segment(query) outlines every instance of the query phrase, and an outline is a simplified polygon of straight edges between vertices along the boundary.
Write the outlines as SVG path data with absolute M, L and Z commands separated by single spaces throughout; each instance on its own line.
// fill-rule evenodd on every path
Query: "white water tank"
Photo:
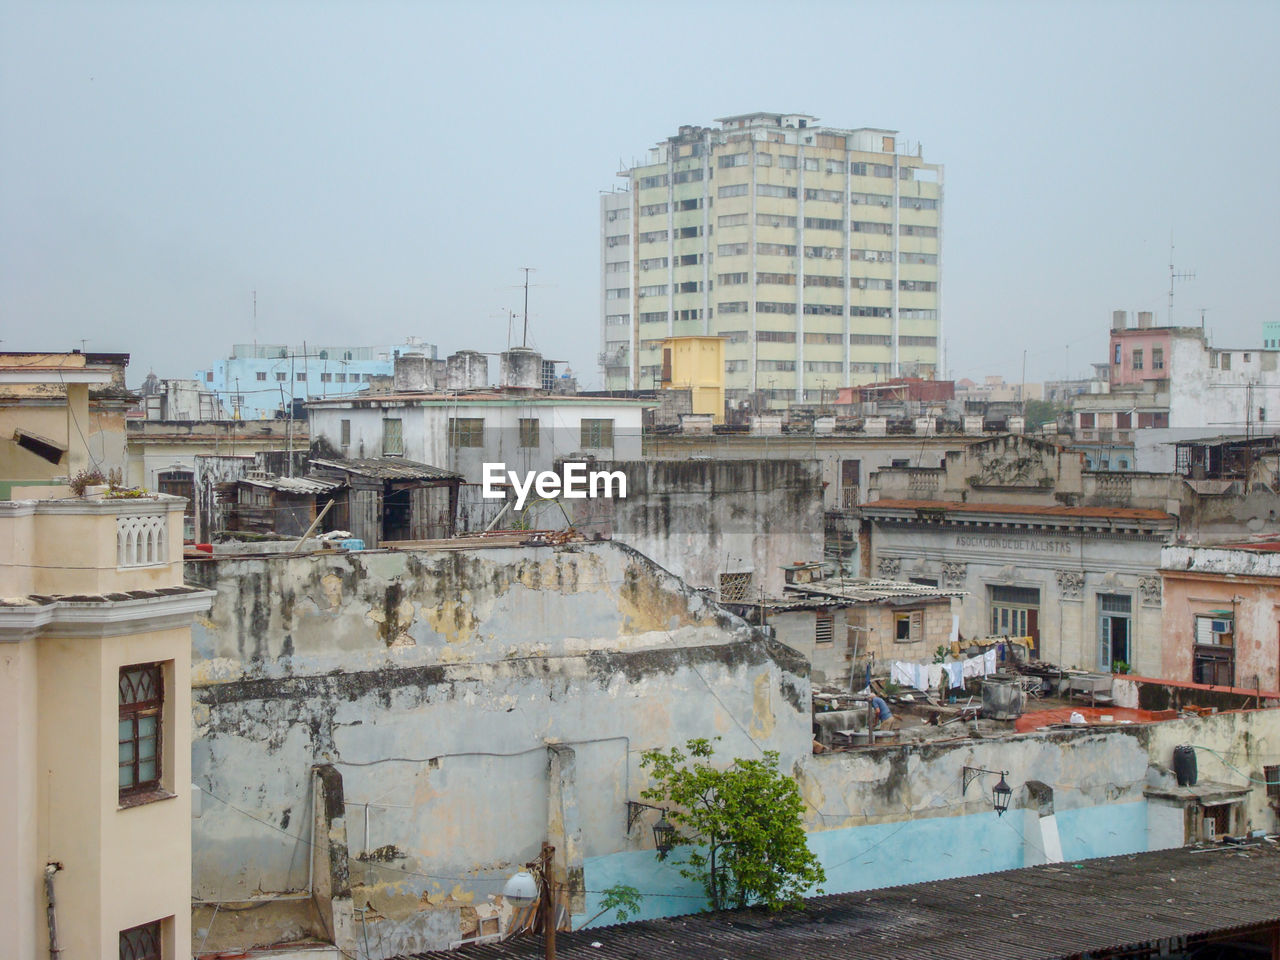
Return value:
M 542 355 L 533 349 L 522 347 L 513 347 L 500 355 L 500 385 L 505 388 L 536 390 L 542 388 Z
M 464 350 L 449 356 L 447 360 L 447 389 L 457 391 L 483 389 L 488 387 L 488 357 L 478 351 Z

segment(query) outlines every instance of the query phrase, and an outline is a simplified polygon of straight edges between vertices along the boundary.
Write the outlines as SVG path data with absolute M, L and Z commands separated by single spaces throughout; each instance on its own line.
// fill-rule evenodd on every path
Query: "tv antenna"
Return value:
M 526 267 L 522 267 L 524 274 L 524 282 L 523 286 L 524 292 L 523 326 L 522 347 L 527 347 L 528 319 L 529 319 L 528 308 L 529 274 L 536 268 Z
M 1170 282 L 1168 294 L 1168 326 L 1174 326 L 1173 319 L 1174 289 L 1175 281 L 1194 280 L 1196 275 L 1193 271 L 1176 271 L 1174 264 L 1174 246 L 1171 235 L 1169 268 L 1170 276 Z

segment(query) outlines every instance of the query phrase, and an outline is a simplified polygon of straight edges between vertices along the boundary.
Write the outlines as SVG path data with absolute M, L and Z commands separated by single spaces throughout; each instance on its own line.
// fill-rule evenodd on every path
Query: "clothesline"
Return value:
M 994 648 L 978 656 L 949 663 L 922 664 L 896 660 L 891 664 L 890 678 L 894 683 L 924 691 L 938 689 L 941 684 L 943 673 L 947 675 L 949 688 L 953 689 L 963 687 L 966 680 L 978 677 L 983 677 L 996 672 L 996 651 Z

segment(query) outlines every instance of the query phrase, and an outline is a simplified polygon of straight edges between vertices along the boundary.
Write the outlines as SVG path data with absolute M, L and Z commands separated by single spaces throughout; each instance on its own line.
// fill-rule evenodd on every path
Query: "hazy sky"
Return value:
M 1197 275 L 1176 288 L 1175 322 L 1205 322 L 1219 345 L 1259 345 L 1261 321 L 1280 318 L 1273 285 L 1280 214 L 1277 182 L 1280 3 L 668 3 L 108 2 L 81 3 L 0 3 L 0 336 L 3 349 L 90 349 L 132 352 L 131 384 L 148 372 L 186 377 L 242 340 L 386 344 L 417 334 L 448 352 L 506 347 L 508 308 L 520 309 L 520 266 L 536 266 L 530 306 L 534 344 L 598 384 L 599 191 L 614 188 L 617 168 L 683 125 L 754 110 L 812 113 L 831 125 L 893 127 L 946 167 L 944 319 L 953 375 L 1019 374 L 1025 347 L 1029 380 L 1081 372 L 1104 358 L 1111 309 L 1154 309 L 1165 320 L 1171 230 L 1177 266 Z

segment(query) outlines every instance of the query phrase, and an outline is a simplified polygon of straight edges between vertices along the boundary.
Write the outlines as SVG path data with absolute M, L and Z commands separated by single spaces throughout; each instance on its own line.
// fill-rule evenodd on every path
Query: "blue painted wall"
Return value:
M 841 893 L 1000 871 L 1025 866 L 1028 846 L 1039 848 L 1039 837 L 1024 837 L 1022 811 L 1013 811 L 1000 818 L 994 812 L 929 818 L 809 833 L 809 845 L 827 872 L 826 893 Z M 599 912 L 602 892 L 613 884 L 625 883 L 645 894 L 636 920 L 691 913 L 706 908 L 700 886 L 681 877 L 673 861 L 659 862 L 651 851 L 632 851 L 585 859 L 587 911 L 575 919 L 575 927 Z M 1057 812 L 1064 859 L 1070 861 L 1145 851 L 1147 847 L 1147 803 L 1138 801 Z M 618 922 L 611 911 L 590 924 L 594 927 Z

